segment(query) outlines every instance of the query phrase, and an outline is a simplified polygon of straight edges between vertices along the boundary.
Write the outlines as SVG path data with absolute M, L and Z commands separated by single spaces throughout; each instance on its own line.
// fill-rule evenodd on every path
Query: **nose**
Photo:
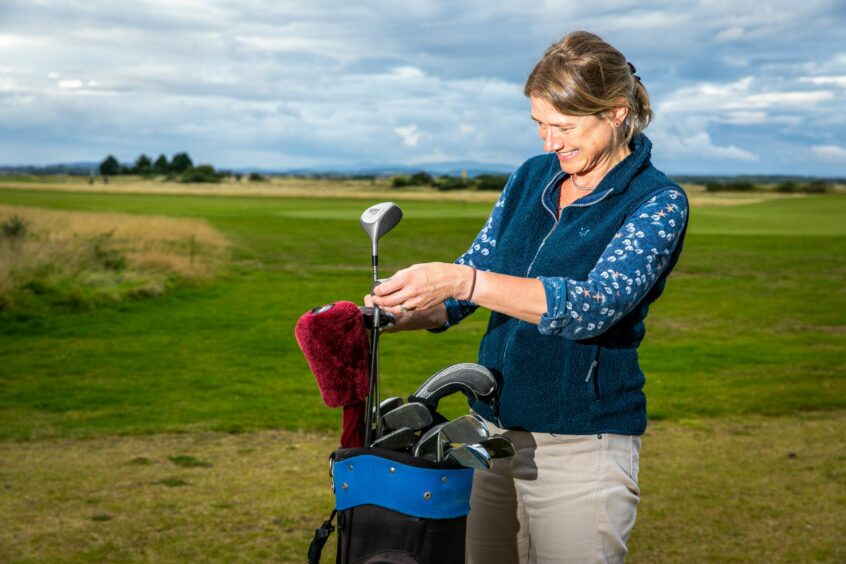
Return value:
M 563 146 L 562 141 L 555 136 L 553 127 L 547 127 L 544 135 L 542 135 L 544 146 L 544 150 L 547 152 L 554 152 L 560 150 Z

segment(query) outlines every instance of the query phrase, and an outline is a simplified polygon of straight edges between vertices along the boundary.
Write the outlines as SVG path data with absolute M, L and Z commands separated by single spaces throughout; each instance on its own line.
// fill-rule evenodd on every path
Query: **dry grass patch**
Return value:
M 42 306 L 59 305 L 84 308 L 102 302 L 117 302 L 129 297 L 143 297 L 161 294 L 177 281 L 193 281 L 208 278 L 219 272 L 228 255 L 229 244 L 225 237 L 202 220 L 108 213 L 68 212 L 24 207 L 0 206 L 0 306 L 0 310 L 30 309 L 37 304 Z

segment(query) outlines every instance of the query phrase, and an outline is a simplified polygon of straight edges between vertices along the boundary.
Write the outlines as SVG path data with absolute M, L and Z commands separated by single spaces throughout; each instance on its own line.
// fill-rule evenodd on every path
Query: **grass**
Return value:
M 101 437 L 82 441 L 61 439 L 0 443 L 0 560 L 7 562 L 61 561 L 66 562 L 214 561 L 225 562 L 303 562 L 314 529 L 327 517 L 332 504 L 325 457 L 336 446 L 336 435 L 265 431 L 251 434 L 192 433 L 128 437 Z M 641 499 L 628 562 L 838 562 L 846 558 L 841 528 L 846 511 L 846 412 L 810 413 L 800 417 L 733 417 L 652 424 L 643 441 L 640 478 Z M 208 462 L 209 466 L 183 466 L 172 461 L 180 456 Z M 324 563 L 333 561 L 335 534 L 324 550 Z
M 78 192 L 37 189 L 3 180 L 0 204 L 99 214 L 187 218 L 205 221 L 233 243 L 230 272 L 212 285 L 181 288 L 155 300 L 123 303 L 89 311 L 0 322 L 0 478 L 34 503 L 12 537 L 0 537 L 0 560 L 50 559 L 63 545 L 79 547 L 72 560 L 208 559 L 300 561 L 311 533 L 330 505 L 322 458 L 335 446 L 341 414 L 324 406 L 292 334 L 298 316 L 313 306 L 344 299 L 359 301 L 369 286 L 369 244 L 356 219 L 374 200 L 401 199 L 388 191 L 356 200 L 337 190 L 330 198 Z M 843 426 L 846 401 L 844 330 L 846 255 L 846 198 L 834 196 L 789 197 L 757 194 L 754 202 L 696 192 L 685 252 L 662 298 L 651 309 L 641 359 L 647 380 L 651 425 L 644 444 L 641 475 L 643 499 L 632 545 L 634 562 L 694 560 L 842 561 L 837 528 L 846 518 L 842 469 L 846 454 Z M 403 195 L 404 221 L 379 244 L 383 275 L 414 262 L 449 259 L 460 254 L 487 217 L 491 201 L 432 201 L 424 194 Z M 449 364 L 473 360 L 487 317 L 479 313 L 442 336 L 425 333 L 388 335 L 382 342 L 383 396 L 408 394 L 427 376 Z M 96 498 L 97 487 L 130 495 L 55 518 L 47 508 Z M 31 485 L 68 479 L 66 486 L 34 489 L 14 480 L 32 471 Z M 43 475 L 27 468 L 50 467 L 50 456 L 69 471 Z M 467 410 L 457 397 L 443 408 L 449 417 Z M 93 454 L 111 444 L 120 454 L 105 460 Z

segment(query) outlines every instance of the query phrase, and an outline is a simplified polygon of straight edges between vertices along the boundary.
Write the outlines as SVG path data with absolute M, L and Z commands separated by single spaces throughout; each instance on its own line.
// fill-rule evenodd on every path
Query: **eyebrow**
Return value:
M 548 123 L 547 125 L 555 127 L 565 128 L 570 127 L 575 127 L 578 123 Z M 530 115 L 532 120 L 539 124 L 543 124 L 544 122 L 533 115 Z

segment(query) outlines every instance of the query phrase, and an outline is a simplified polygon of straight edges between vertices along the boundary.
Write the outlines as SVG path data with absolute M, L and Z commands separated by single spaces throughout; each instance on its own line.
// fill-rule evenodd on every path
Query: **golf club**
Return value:
M 473 444 L 484 448 L 488 453 L 491 459 L 514 457 L 515 450 L 510 439 L 500 435 L 496 435 Z M 453 442 L 444 447 L 450 449 L 454 449 L 463 446 L 463 443 Z M 449 449 L 444 452 L 448 453 Z
M 363 212 L 360 221 L 362 227 L 369 236 L 372 244 L 373 288 L 378 284 L 378 242 L 380 238 L 396 226 L 402 218 L 402 210 L 392 202 L 384 202 L 373 206 Z M 373 308 L 371 339 L 371 360 L 368 391 L 365 412 L 365 445 L 371 444 L 373 429 L 373 416 L 378 422 L 380 415 L 379 411 L 378 366 L 378 341 L 381 324 L 381 310 L 378 306 Z M 375 409 L 376 413 L 371 412 Z
M 427 431 L 414 446 L 414 455 L 437 461 L 443 457 L 443 446 L 448 443 L 477 443 L 489 437 L 489 431 L 486 425 L 472 415 L 464 415 L 445 423 L 434 426 Z
M 415 431 L 407 427 L 403 427 L 384 435 L 373 442 L 371 446 L 376 447 L 384 448 L 392 450 L 401 450 L 410 449 L 414 444 L 416 437 Z
M 428 378 L 409 398 L 410 402 L 414 401 L 424 403 L 432 409 L 436 409 L 440 399 L 459 391 L 463 392 L 470 400 L 487 399 L 493 397 L 497 387 L 496 380 L 492 373 L 486 367 L 473 363 L 461 363 L 446 367 Z
M 404 427 L 408 427 L 416 431 L 423 429 L 431 425 L 433 422 L 432 414 L 426 406 L 420 403 L 408 403 L 398 407 L 391 411 L 384 414 L 381 419 L 381 425 L 384 430 L 390 431 Z
M 485 448 L 478 444 L 462 444 L 446 452 L 446 460 L 451 461 L 466 467 L 476 469 L 482 469 L 489 470 L 492 466 L 492 461 L 491 457 Z
M 386 414 L 403 405 L 404 401 L 402 398 L 396 396 L 387 398 L 379 403 L 378 412 L 382 414 Z M 374 420 L 378 421 L 376 433 L 376 438 L 380 437 L 384 434 L 384 430 L 382 426 L 382 418 L 375 419 L 375 411 L 373 415 Z

